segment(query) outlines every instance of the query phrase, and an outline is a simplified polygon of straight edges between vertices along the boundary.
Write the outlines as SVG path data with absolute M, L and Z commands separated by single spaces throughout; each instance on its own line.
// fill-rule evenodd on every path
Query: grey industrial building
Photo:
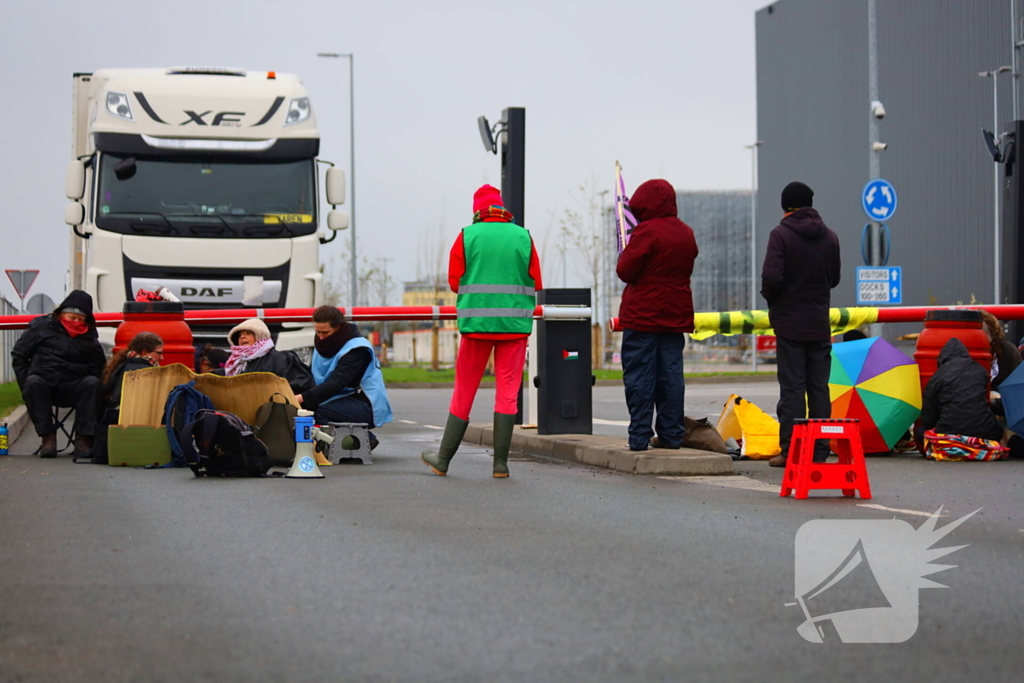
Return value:
M 886 114 L 878 123 L 878 140 L 870 139 L 868 0 L 781 0 L 756 12 L 758 195 L 756 249 L 763 256 L 769 231 L 780 219 L 779 193 L 789 181 L 803 180 L 815 190 L 815 206 L 840 238 L 843 256 L 843 282 L 832 296 L 835 305 L 855 305 L 855 266 L 862 265 L 861 234 L 867 220 L 859 200 L 868 177 L 872 142 L 884 142 L 889 147 L 879 153 L 880 175 L 893 183 L 899 195 L 898 209 L 888 224 L 892 238 L 890 265 L 903 266 L 904 305 L 948 304 L 994 301 L 993 161 L 982 139 L 981 128 L 993 128 L 993 79 L 978 74 L 1007 65 L 1012 70 L 997 76 L 1000 130 L 1005 130 L 1020 110 L 1015 98 L 1019 56 L 1013 44 L 1013 27 L 1020 22 L 1021 7 L 1016 6 L 1017 17 L 1011 21 L 1011 0 L 875 0 L 878 92 Z

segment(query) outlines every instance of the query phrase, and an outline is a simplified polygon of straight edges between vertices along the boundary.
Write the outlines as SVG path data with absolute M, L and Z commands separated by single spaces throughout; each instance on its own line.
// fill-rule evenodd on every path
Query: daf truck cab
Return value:
M 169 69 L 114 69 L 74 74 L 71 164 L 67 168 L 65 221 L 72 229 L 68 286 L 91 293 L 96 311 L 116 312 L 139 291 L 165 287 L 190 308 L 222 309 L 244 307 L 317 307 L 324 300 L 318 248 L 348 226 L 348 215 L 332 208 L 345 201 L 344 171 L 330 166 L 325 177 L 327 201 L 331 206 L 323 233 L 318 203 L 318 130 L 309 97 L 298 76 L 224 68 L 173 68 Z M 297 324 L 269 326 L 278 349 L 308 348 L 313 341 L 310 329 Z M 225 344 L 227 327 L 192 328 L 196 343 Z M 100 328 L 101 342 L 112 346 L 114 329 Z

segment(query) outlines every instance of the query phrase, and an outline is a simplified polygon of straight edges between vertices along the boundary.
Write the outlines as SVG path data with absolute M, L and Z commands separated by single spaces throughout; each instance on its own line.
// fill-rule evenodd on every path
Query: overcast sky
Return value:
M 592 177 L 612 189 L 615 160 L 621 161 L 629 189 L 652 177 L 665 177 L 679 190 L 749 188 L 750 144 L 755 135 L 754 14 L 767 0 L 594 2 L 566 4 L 542 0 L 507 2 L 377 2 L 176 0 L 172 3 L 107 0 L 86 2 L 5 0 L 0 23 L 0 56 L 8 89 L 0 115 L 4 145 L 0 199 L 5 207 L 1 267 L 43 271 L 31 293 L 43 291 L 60 300 L 67 270 L 69 229 L 63 224 L 65 168 L 70 157 L 71 73 L 105 68 L 222 65 L 299 74 L 309 90 L 322 135 L 321 156 L 347 168 L 350 149 L 347 61 L 316 58 L 316 52 L 355 52 L 357 248 L 371 260 L 389 256 L 388 269 L 398 280 L 413 279 L 423 259 L 416 254 L 423 233 L 444 224 L 446 242 L 471 220 L 471 193 L 484 181 L 500 186 L 500 158 L 483 151 L 474 120 L 483 113 L 494 123 L 507 105 L 527 108 L 526 222 L 542 252 L 547 280 L 558 271 L 554 234 L 565 208 L 575 208 L 570 191 Z M 350 238 L 344 233 L 320 253 L 328 268 L 339 273 L 339 245 Z M 5 277 L 0 290 L 15 302 L 13 289 Z

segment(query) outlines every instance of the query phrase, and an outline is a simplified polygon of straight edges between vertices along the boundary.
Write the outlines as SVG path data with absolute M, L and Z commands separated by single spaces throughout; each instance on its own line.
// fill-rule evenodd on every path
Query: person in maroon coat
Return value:
M 818 212 L 812 208 L 814 192 L 804 183 L 792 181 L 782 192 L 781 205 L 785 216 L 770 234 L 762 272 L 762 294 L 769 305 L 769 317 L 777 338 L 777 374 L 780 390 L 777 412 L 780 423 L 781 454 L 768 461 L 771 466 L 783 468 L 786 464 L 794 420 L 800 418 L 830 418 L 831 406 L 828 384 L 831 365 L 831 328 L 829 320 L 830 293 L 840 282 L 841 261 L 838 236 L 826 226 Z M 816 443 L 815 461 L 823 461 L 829 454 L 826 440 Z
M 626 400 L 630 416 L 628 432 L 630 450 L 645 451 L 648 446 L 677 449 L 682 446 L 685 435 L 683 420 L 684 398 L 683 361 L 684 333 L 693 331 L 693 306 L 690 280 L 698 250 L 692 229 L 677 217 L 676 191 L 666 180 L 657 179 L 648 181 L 639 186 L 630 201 L 630 207 L 638 223 L 617 262 L 617 274 L 626 285 L 621 301 L 619 315 L 623 332 L 621 353 Z M 658 416 L 652 430 L 655 407 Z

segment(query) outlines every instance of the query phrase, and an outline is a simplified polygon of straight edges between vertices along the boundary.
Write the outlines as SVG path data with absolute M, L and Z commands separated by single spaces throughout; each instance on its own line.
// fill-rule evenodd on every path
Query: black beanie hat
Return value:
M 802 182 L 791 182 L 783 190 L 781 196 L 781 206 L 784 212 L 789 212 L 804 208 L 809 208 L 813 206 L 813 197 L 814 193 L 812 189 Z

